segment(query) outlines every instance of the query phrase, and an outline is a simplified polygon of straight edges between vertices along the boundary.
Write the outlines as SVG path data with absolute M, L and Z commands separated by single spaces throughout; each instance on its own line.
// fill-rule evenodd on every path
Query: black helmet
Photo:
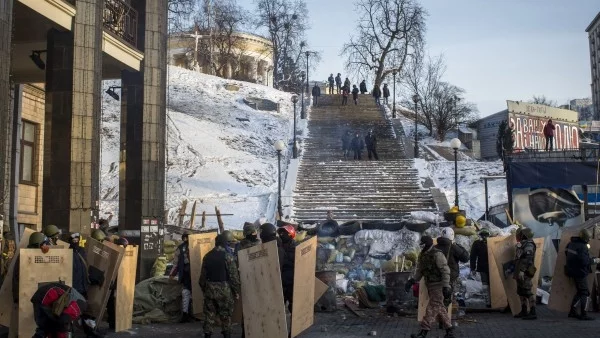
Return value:
M 185 231 L 182 235 L 181 237 L 182 241 L 188 240 L 189 236 L 189 232 L 187 231 Z
M 228 230 L 224 230 L 222 233 L 227 243 L 235 243 L 236 241 L 234 236 L 232 232 Z
M 533 235 L 533 231 L 529 228 L 525 227 L 524 226 L 521 230 L 520 234 L 521 238 L 525 240 L 530 239 L 528 240 L 533 239 L 534 233 Z
M 257 233 L 256 227 L 251 223 L 246 222 L 243 227 L 243 232 L 244 236 L 256 235 Z
M 590 240 L 592 236 L 592 233 L 587 229 L 582 229 L 579 234 L 579 236 L 584 242 L 588 243 Z
M 269 223 L 265 223 L 260 226 L 260 237 L 263 242 L 265 242 L 270 241 L 275 239 L 277 234 L 276 229 L 276 228 L 273 224 Z
M 225 238 L 224 234 L 220 234 L 215 237 L 215 246 L 225 248 L 228 244 L 226 237 Z

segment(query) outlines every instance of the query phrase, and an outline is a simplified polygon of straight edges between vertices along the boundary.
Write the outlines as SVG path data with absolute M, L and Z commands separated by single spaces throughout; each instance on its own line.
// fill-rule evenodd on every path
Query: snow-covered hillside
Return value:
M 188 214 L 193 202 L 198 201 L 196 213 L 214 214 L 214 207 L 218 206 L 223 214 L 234 214 L 222 217 L 227 227 L 241 228 L 244 221 L 252 221 L 263 216 L 272 198 L 271 194 L 277 192 L 277 157 L 272 145 L 279 139 L 287 141 L 290 137 L 290 126 L 293 114 L 291 95 L 262 85 L 224 79 L 174 67 L 168 67 L 168 136 L 166 206 L 169 210 L 169 223 L 176 223 L 176 215 L 183 199 L 188 199 Z M 118 209 L 118 175 L 120 112 L 120 103 L 104 93 L 102 104 L 103 109 L 102 130 L 101 217 L 106 217 L 111 213 L 115 215 L 112 223 L 116 224 Z M 254 110 L 242 102 L 246 98 L 260 98 L 279 103 L 279 112 Z M 216 217 L 207 217 L 209 227 L 216 225 Z M 239 91 L 228 91 L 226 85 L 239 86 Z M 104 81 L 103 86 L 107 89 L 109 85 L 119 85 L 113 81 Z M 196 226 L 200 226 L 200 217 L 196 217 Z

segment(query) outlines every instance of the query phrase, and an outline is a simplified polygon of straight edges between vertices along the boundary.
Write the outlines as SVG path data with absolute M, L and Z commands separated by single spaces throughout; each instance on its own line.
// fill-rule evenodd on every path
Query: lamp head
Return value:
M 454 149 L 456 150 L 460 148 L 461 144 L 461 141 L 457 138 L 453 138 L 450 142 L 450 146 Z
M 293 95 L 292 97 L 292 101 L 293 103 L 297 103 L 298 101 L 298 97 L 297 95 Z
M 279 152 L 284 150 L 286 146 L 283 140 L 279 140 L 275 142 L 274 146 L 276 150 L 277 151 Z
M 36 65 L 39 69 L 44 70 L 46 66 L 44 61 L 41 58 L 41 53 L 45 53 L 47 51 L 43 50 L 32 50 L 32 52 L 30 56 L 31 59 Z
M 420 98 L 418 94 L 416 94 L 412 96 L 412 99 L 414 103 L 416 103 L 420 101 Z

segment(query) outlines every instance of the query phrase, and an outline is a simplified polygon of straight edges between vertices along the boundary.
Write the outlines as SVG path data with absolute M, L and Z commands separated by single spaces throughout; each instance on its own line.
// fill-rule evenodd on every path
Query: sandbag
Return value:
M 160 323 L 176 323 L 180 320 L 181 312 L 181 297 L 182 285 L 176 281 L 172 281 L 165 275 L 160 277 L 154 277 L 143 281 L 136 285 L 135 290 L 133 317 L 133 323 L 139 324 Z
M 167 264 L 167 257 L 163 256 L 158 256 L 152 267 L 151 272 L 152 276 L 155 277 L 164 276 L 166 272 Z
M 466 227 L 458 228 L 453 228 L 455 235 L 472 236 L 477 234 L 477 229 L 473 226 L 464 226 Z

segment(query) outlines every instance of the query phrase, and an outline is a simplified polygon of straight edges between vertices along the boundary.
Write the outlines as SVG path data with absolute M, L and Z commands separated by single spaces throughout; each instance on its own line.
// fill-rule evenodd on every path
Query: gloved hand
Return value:
M 451 299 L 452 295 L 452 289 L 449 287 L 443 287 L 442 292 L 445 300 L 446 299 Z
M 593 264 L 600 264 L 600 258 L 593 258 Z
M 518 274 L 518 279 L 522 281 L 522 279 L 523 281 L 525 277 L 525 273 L 522 271 L 521 270 Z
M 409 292 L 411 289 L 415 281 L 413 278 L 410 278 L 405 284 L 405 292 Z

